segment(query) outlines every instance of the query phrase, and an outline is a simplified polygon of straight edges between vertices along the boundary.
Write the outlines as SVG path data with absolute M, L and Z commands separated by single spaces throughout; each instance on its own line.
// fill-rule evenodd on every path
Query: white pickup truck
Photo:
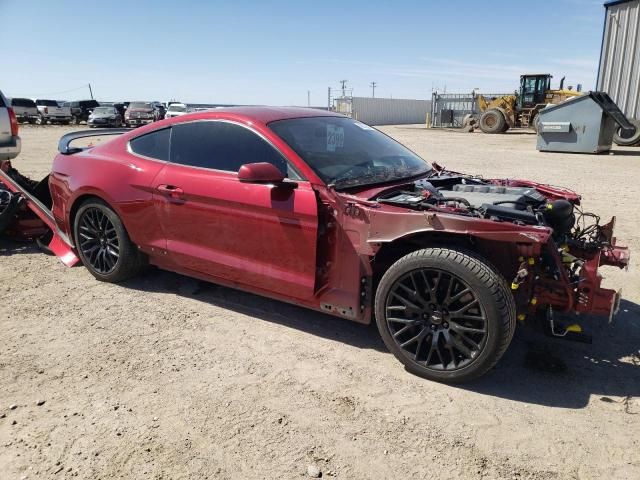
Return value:
M 17 119 L 13 110 L 8 104 L 8 102 L 0 90 L 0 161 L 10 160 L 16 157 L 21 152 L 21 141 L 18 135 L 18 124 Z
M 19 123 L 27 122 L 34 125 L 38 119 L 39 113 L 36 105 L 34 101 L 30 99 L 26 98 L 10 98 L 9 101 L 10 105 L 13 109 Z
M 61 123 L 67 126 L 70 122 L 72 117 L 70 107 L 62 107 L 54 100 L 40 99 L 36 99 L 35 102 L 38 109 L 38 118 L 36 123 L 43 125 L 48 122 L 52 123 Z

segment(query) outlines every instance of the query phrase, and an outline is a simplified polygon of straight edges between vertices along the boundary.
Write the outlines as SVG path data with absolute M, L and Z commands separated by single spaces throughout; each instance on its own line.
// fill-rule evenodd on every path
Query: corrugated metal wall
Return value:
M 431 109 L 431 102 L 427 100 L 393 99 L 381 98 L 359 97 L 352 97 L 352 117 L 364 123 L 371 125 L 416 124 L 425 123 L 427 114 Z
M 628 117 L 640 119 L 640 0 L 634 0 L 618 3 L 613 2 L 607 5 L 602 48 L 598 77 L 597 89 L 607 92 Z

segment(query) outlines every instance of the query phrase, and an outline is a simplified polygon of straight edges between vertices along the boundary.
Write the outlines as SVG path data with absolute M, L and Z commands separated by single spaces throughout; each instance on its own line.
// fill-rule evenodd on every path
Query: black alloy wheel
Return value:
M 148 259 L 131 240 L 122 222 L 118 216 L 107 204 L 96 198 L 86 200 L 80 205 L 74 219 L 74 237 L 78 254 L 83 263 L 93 276 L 102 281 L 113 282 L 120 282 L 133 277 L 144 270 L 148 264 Z
M 460 278 L 448 272 L 431 268 L 421 268 L 407 273 L 395 281 L 387 298 L 386 307 L 386 320 L 388 329 L 401 351 L 413 361 L 423 364 L 425 368 L 442 371 L 450 371 L 462 368 L 471 363 L 485 346 L 488 332 L 486 313 L 473 290 Z
M 503 277 L 486 261 L 469 252 L 444 248 L 428 248 L 412 252 L 396 261 L 384 274 L 377 288 L 375 298 L 375 313 L 377 326 L 385 345 L 410 372 L 428 379 L 450 383 L 458 383 L 479 377 L 496 364 L 508 346 L 515 330 L 516 318 L 514 298 Z
M 95 271 L 103 275 L 106 275 L 114 270 L 120 257 L 120 246 L 118 236 L 115 227 L 103 210 L 96 208 L 89 208 L 84 211 L 79 222 L 79 230 L 78 247 L 84 257 Z

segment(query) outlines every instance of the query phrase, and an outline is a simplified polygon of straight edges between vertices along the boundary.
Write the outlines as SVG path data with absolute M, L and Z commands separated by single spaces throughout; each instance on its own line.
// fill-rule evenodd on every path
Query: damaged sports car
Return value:
M 410 371 L 425 378 L 445 382 L 462 382 L 478 377 L 494 366 L 508 347 L 517 324 L 542 328 L 551 336 L 587 340 L 575 314 L 595 314 L 610 319 L 619 306 L 619 292 L 601 287 L 600 266 L 627 267 L 629 260 L 628 248 L 616 245 L 613 220 L 603 224 L 596 215 L 582 212 L 580 196 L 569 190 L 525 180 L 491 179 L 455 172 L 427 162 L 377 129 L 334 113 L 298 108 L 239 107 L 189 114 L 135 129 L 67 133 L 61 140 L 49 177 L 33 183 L 5 164 L 0 174 L 4 233 L 34 238 L 48 233 L 41 241 L 69 266 L 80 260 L 97 280 L 119 283 L 140 273 L 150 264 L 186 275 L 264 295 L 362 323 L 375 321 L 386 346 Z M 75 139 L 97 135 L 117 135 L 113 139 L 92 147 L 73 147 Z

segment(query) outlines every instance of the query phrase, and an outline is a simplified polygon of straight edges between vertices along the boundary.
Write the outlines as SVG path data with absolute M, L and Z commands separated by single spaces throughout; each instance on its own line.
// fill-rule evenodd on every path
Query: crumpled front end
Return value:
M 628 247 L 617 245 L 613 232 L 615 216 L 610 222 L 601 226 L 594 223 L 587 237 L 577 230 L 577 235 L 567 238 L 563 245 L 550 241 L 539 262 L 531 258 L 523 259 L 519 275 L 514 281 L 512 288 L 520 290 L 519 279 L 531 278 L 531 282 L 521 282 L 529 284 L 528 305 L 523 314 L 536 312 L 541 306 L 562 312 L 585 313 L 606 316 L 610 320 L 617 312 L 620 301 L 620 291 L 602 287 L 602 276 L 599 272 L 600 266 L 611 266 L 628 269 L 630 258 Z
M 511 285 L 519 320 L 554 312 L 602 315 L 611 318 L 617 310 L 620 300 L 620 292 L 603 287 L 599 268 L 603 266 L 628 268 L 630 255 L 627 247 L 617 245 L 613 232 L 615 219 L 601 225 L 599 216 L 582 211 L 580 195 L 570 190 L 525 180 L 501 179 L 486 179 L 441 170 L 428 178 L 394 188 L 369 191 L 345 199 L 367 210 L 368 243 L 376 249 L 399 242 L 409 242 L 408 249 L 437 244 L 471 250 L 490 262 Z

